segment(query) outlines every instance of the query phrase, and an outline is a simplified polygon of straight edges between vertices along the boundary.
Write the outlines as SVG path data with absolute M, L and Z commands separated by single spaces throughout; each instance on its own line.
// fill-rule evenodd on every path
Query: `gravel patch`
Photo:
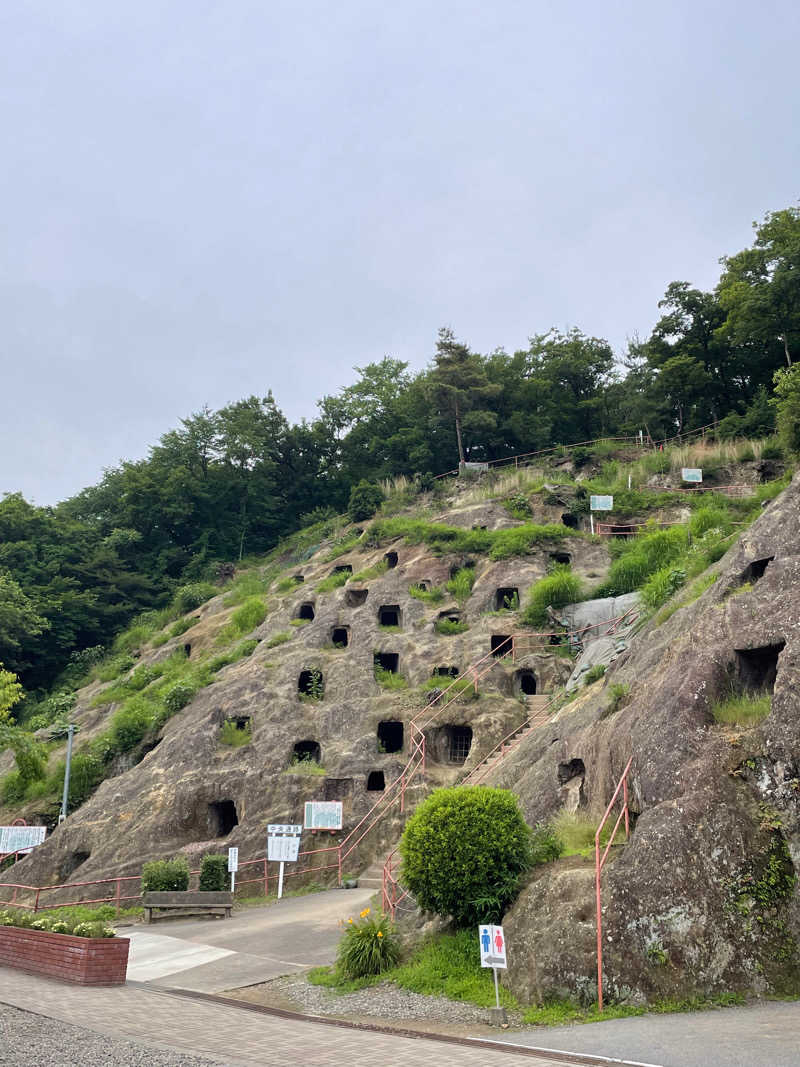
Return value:
M 115 1039 L 56 1020 L 37 1015 L 3 1004 L 0 1008 L 0 1063 L 5 1067 L 63 1067 L 180 1067 L 218 1067 L 219 1061 L 196 1057 Z
M 275 993 L 289 998 L 302 1011 L 313 1014 L 344 1016 L 351 1015 L 409 1020 L 422 1019 L 453 1023 L 479 1024 L 487 1021 L 487 1009 L 465 1003 L 457 1002 L 441 996 L 428 996 L 401 989 L 389 981 L 357 991 L 339 995 L 324 987 L 312 985 L 300 974 L 277 979 L 269 984 Z

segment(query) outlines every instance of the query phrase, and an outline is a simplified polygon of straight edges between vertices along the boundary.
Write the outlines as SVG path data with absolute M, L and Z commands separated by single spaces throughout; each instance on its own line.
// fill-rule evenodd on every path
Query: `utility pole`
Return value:
M 68 729 L 67 750 L 63 791 L 61 809 L 58 820 L 59 824 L 63 822 L 67 816 L 68 799 L 73 739 L 75 727 L 74 724 L 70 723 Z

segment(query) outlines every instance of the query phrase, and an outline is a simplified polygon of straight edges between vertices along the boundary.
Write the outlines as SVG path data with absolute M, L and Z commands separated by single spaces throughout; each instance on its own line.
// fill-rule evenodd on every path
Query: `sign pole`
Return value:
M 283 881 L 284 873 L 284 861 L 281 859 L 279 867 L 279 876 L 277 894 L 277 898 L 280 899 L 282 898 Z
M 231 871 L 231 893 L 235 893 L 235 871 Z
M 595 531 L 594 529 L 594 525 L 593 514 L 590 513 L 590 520 L 591 534 L 594 535 Z
M 499 993 L 498 981 L 497 968 L 493 966 L 492 971 L 493 969 L 494 982 L 496 998 L 496 1008 L 499 1012 L 500 1008 Z
M 65 767 L 65 771 L 61 810 L 58 820 L 59 823 L 65 821 L 67 814 L 71 764 L 71 760 L 74 731 L 75 729 L 74 724 L 69 724 L 68 729 L 67 749 Z

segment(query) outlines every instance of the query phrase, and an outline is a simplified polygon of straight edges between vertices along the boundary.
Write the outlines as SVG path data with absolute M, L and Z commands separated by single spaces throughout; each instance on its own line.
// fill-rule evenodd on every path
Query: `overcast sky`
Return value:
M 2 362 L 0 492 L 20 489 L 39 504 L 53 503 L 94 482 L 121 458 L 138 458 L 184 415 L 271 388 L 288 418 L 314 417 L 317 399 L 353 381 L 352 368 L 391 354 L 420 369 L 431 358 L 438 326 L 448 324 L 477 350 L 523 347 L 531 333 L 576 325 L 622 349 L 628 336 L 650 332 L 667 282 L 678 278 L 711 288 L 718 276 L 718 256 L 749 245 L 752 220 L 797 202 L 800 191 L 797 110 L 798 4 L 789 0 L 744 4 L 675 0 L 667 4 L 539 0 L 404 0 L 392 6 L 357 0 L 4 0 L 0 6 L 0 111 L 4 148 L 0 180 L 0 358 Z

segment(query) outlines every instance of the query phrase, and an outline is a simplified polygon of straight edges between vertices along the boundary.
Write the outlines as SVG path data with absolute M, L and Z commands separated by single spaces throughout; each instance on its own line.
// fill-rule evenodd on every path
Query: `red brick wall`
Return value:
M 85 938 L 36 930 L 0 926 L 0 965 L 6 966 L 83 985 L 109 985 L 124 984 L 130 943 L 128 938 Z

